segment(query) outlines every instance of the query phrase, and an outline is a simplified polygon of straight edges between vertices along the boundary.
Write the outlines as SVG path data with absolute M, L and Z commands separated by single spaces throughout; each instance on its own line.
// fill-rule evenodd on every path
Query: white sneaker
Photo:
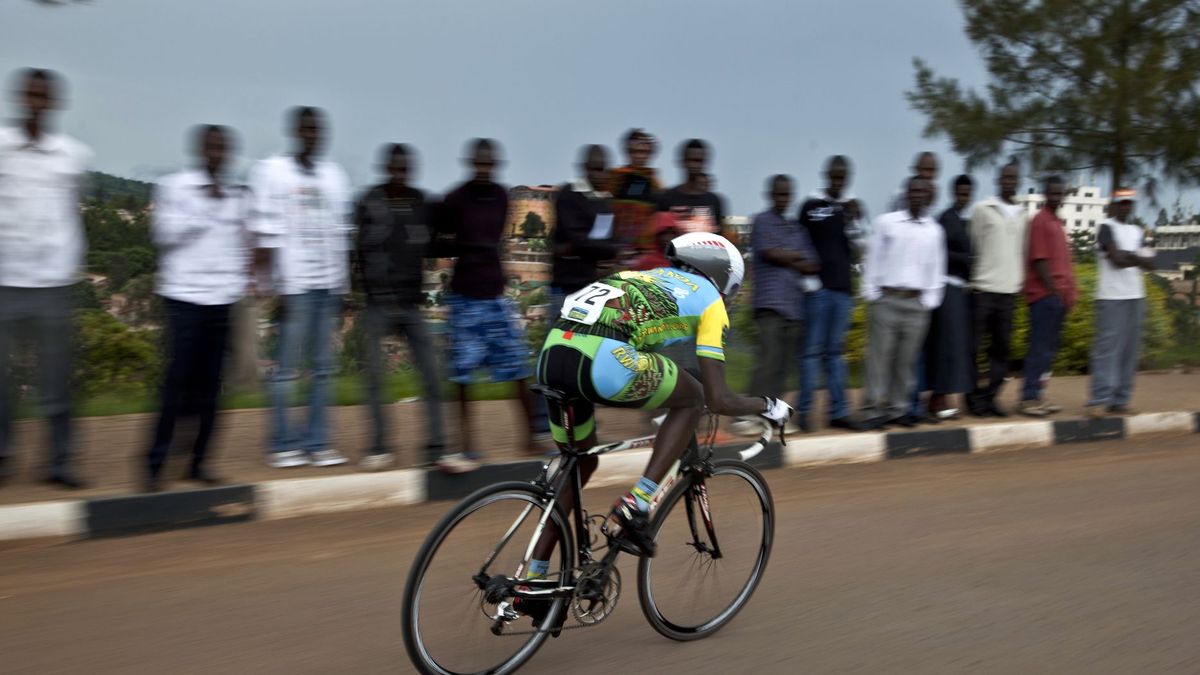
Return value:
M 313 466 L 320 467 L 334 466 L 344 464 L 348 462 L 347 458 L 337 451 L 331 448 L 315 451 L 310 453 L 310 462 Z
M 270 452 L 267 461 L 268 465 L 273 468 L 289 468 L 307 465 L 311 462 L 308 457 L 304 452 L 297 450 L 289 450 L 291 451 Z
M 479 468 L 479 463 L 468 458 L 463 453 L 452 453 L 441 456 L 435 463 L 437 467 L 444 472 L 451 474 L 461 474 L 473 471 Z
M 762 434 L 765 427 L 761 418 L 755 417 L 744 417 L 738 419 L 731 424 L 729 428 L 732 433 L 742 436 L 758 436 Z
M 385 453 L 375 453 L 369 454 L 361 458 L 359 462 L 359 468 L 367 472 L 384 470 L 393 467 L 395 463 L 395 456 L 391 453 L 383 452 Z

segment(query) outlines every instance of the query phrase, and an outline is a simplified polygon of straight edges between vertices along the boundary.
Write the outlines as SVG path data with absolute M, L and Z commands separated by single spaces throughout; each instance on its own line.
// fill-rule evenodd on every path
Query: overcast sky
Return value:
M 668 184 L 679 182 L 674 152 L 682 138 L 707 138 L 716 150 L 712 172 L 736 215 L 759 211 L 764 177 L 781 172 L 795 175 L 802 193 L 818 188 L 820 163 L 831 153 L 850 155 L 857 169 L 852 188 L 877 214 L 898 187 L 917 150 L 934 149 L 943 160 L 939 202 L 945 203 L 946 180 L 963 167 L 942 139 L 922 139 L 922 118 L 908 107 L 902 92 L 912 85 L 912 57 L 920 55 L 945 73 L 975 84 L 984 82 L 983 65 L 963 33 L 959 5 L 949 0 L 604 0 L 335 0 L 96 0 L 84 5 L 50 8 L 25 0 L 0 0 L 0 70 L 36 65 L 62 71 L 69 83 L 70 105 L 61 126 L 96 149 L 96 169 L 146 180 L 186 163 L 184 131 L 197 122 L 229 124 L 241 133 L 243 162 L 287 148 L 281 114 L 293 104 L 317 105 L 329 111 L 333 132 L 330 155 L 344 165 L 357 185 L 374 180 L 374 152 L 381 142 L 408 141 L 421 152 L 420 185 L 439 193 L 461 178 L 462 143 L 473 136 L 492 136 L 503 142 L 508 162 L 501 176 L 506 183 L 558 183 L 571 177 L 578 146 L 595 141 L 618 151 L 617 138 L 630 126 L 644 127 L 659 137 L 663 148 L 655 162 Z M 992 192 L 991 170 L 982 172 L 984 194 Z

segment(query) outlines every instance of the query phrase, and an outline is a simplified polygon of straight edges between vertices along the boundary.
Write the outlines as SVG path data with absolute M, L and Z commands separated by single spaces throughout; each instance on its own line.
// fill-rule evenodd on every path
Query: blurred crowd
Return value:
M 152 232 L 159 258 L 156 291 L 165 304 L 168 356 L 159 412 L 147 439 L 141 489 L 159 491 L 170 478 L 164 468 L 180 419 L 197 421 L 185 478 L 210 485 L 220 482 L 207 463 L 235 303 L 247 296 L 278 296 L 282 311 L 274 370 L 270 371 L 271 435 L 264 459 L 271 467 L 334 466 L 349 460 L 328 441 L 335 320 L 352 285 L 365 293 L 365 355 L 372 442 L 357 460 L 364 470 L 386 469 L 396 463 L 385 401 L 383 340 L 402 336 L 423 384 L 426 463 L 454 473 L 474 469 L 483 451 L 467 387 L 485 373 L 490 381 L 516 383 L 523 451 L 535 456 L 549 452 L 545 406 L 526 386 L 533 373 L 530 349 L 514 303 L 506 294 L 501 252 L 509 207 L 508 190 L 496 181 L 503 150 L 493 139 L 475 139 L 466 147 L 466 180 L 438 200 L 411 184 L 418 154 L 408 144 L 388 143 L 379 152 L 380 182 L 356 194 L 344 169 L 324 156 L 331 123 L 318 107 L 297 107 L 286 114 L 290 150 L 255 162 L 243 185 L 230 176 L 237 140 L 233 129 L 206 124 L 192 130 L 193 168 L 161 178 L 155 188 Z M 917 155 L 888 212 L 869 220 L 865 205 L 850 192 L 853 163 L 841 155 L 825 160 L 823 187 L 798 200 L 794 180 L 783 173 L 766 179 L 765 207 L 739 244 L 749 262 L 750 303 L 757 332 L 751 394 L 782 397 L 794 377 L 800 383 L 793 432 L 826 426 L 855 431 L 933 424 L 962 415 L 1008 417 L 997 397 L 1009 374 L 1014 310 L 1020 295 L 1029 306 L 1031 324 L 1017 413 L 1042 418 L 1062 409 L 1044 393 L 1066 315 L 1078 298 L 1065 224 L 1056 214 L 1066 192 L 1062 178 L 1044 177 L 1044 202 L 1032 218 L 1014 200 L 1021 176 L 1015 162 L 999 169 L 993 195 L 977 200 L 973 179 L 963 174 L 947 181 L 948 205 L 938 210 L 939 158 L 927 151 Z M 72 286 L 79 282 L 86 242 L 79 211 L 79 185 L 92 157 L 85 144 L 55 130 L 62 83 L 54 72 L 30 69 L 14 76 L 15 123 L 0 130 L 0 482 L 11 473 L 13 399 L 8 371 L 15 340 L 28 340 L 36 347 L 42 410 L 52 430 L 44 480 L 67 488 L 85 485 L 73 466 L 70 383 Z M 579 152 L 577 176 L 556 191 L 549 301 L 552 318 L 566 297 L 614 269 L 648 269 L 668 265 L 665 250 L 672 237 L 691 232 L 723 233 L 727 210 L 708 172 L 711 148 L 696 138 L 677 149 L 682 182 L 668 189 L 651 165 L 659 149 L 652 133 L 633 128 L 619 140 L 627 163 L 615 167 L 604 145 L 587 145 Z M 1154 268 L 1140 228 L 1131 218 L 1136 194 L 1120 189 L 1097 233 L 1099 264 L 1089 417 L 1129 414 L 1146 299 L 1142 271 Z M 423 269 L 428 258 L 454 259 L 448 295 L 449 350 L 438 352 L 424 318 Z M 864 387 L 858 406 L 847 397 L 846 339 L 856 302 L 868 305 Z M 456 385 L 460 416 L 456 447 L 449 447 L 440 391 L 444 373 Z M 695 352 L 684 345 L 668 354 L 686 369 Z M 302 376 L 309 379 L 302 410 L 294 406 Z M 759 428 L 755 420 L 738 420 L 731 428 L 748 433 Z

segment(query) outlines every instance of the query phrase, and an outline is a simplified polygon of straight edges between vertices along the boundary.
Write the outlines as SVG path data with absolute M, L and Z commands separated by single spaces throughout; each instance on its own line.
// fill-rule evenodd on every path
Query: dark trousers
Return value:
M 1024 385 L 1022 393 L 1022 400 L 1036 400 L 1041 398 L 1042 376 L 1050 370 L 1058 350 L 1063 323 L 1067 312 L 1066 307 L 1057 296 L 1051 295 L 1029 304 L 1030 327 L 1028 348 L 1024 366 Z
M 69 461 L 71 432 L 70 387 L 72 344 L 71 295 L 73 286 L 45 288 L 0 287 L 0 465 L 4 465 L 10 454 L 11 429 L 14 407 L 13 386 L 8 373 L 12 350 L 18 342 L 31 342 L 36 350 L 39 375 L 39 390 L 43 411 L 50 424 L 51 452 L 48 472 L 53 475 L 65 472 Z
M 231 305 L 198 305 L 164 298 L 169 339 L 169 361 L 162 388 L 161 410 L 147 457 L 149 476 L 158 478 L 166 461 L 178 418 L 196 417 L 198 422 L 191 463 L 191 472 L 200 469 L 205 461 L 215 422 L 221 370 L 229 333 Z
M 758 331 L 758 348 L 757 361 L 749 393 L 756 396 L 780 397 L 785 393 L 788 375 L 798 356 L 801 327 L 801 321 L 789 319 L 778 312 L 767 309 L 755 309 L 754 316 Z
M 975 370 L 974 389 L 971 399 L 971 407 L 978 408 L 992 405 L 1003 384 L 1008 371 L 1015 295 L 974 291 L 971 297 L 972 326 L 971 343 L 971 363 Z M 985 339 L 988 343 L 986 369 L 980 369 L 979 358 Z
M 434 346 L 419 307 L 386 307 L 368 303 L 363 319 L 366 323 L 365 339 L 366 365 L 369 410 L 373 429 L 372 455 L 389 451 L 386 414 L 382 404 L 386 370 L 381 341 L 390 333 L 402 334 L 407 341 L 413 365 L 422 379 L 427 425 L 427 460 L 432 463 L 441 457 L 444 444 L 443 422 L 439 374 Z

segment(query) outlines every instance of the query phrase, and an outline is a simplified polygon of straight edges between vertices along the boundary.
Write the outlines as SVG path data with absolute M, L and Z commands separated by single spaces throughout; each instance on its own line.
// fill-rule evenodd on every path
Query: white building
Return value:
M 1193 219 L 1190 223 L 1179 225 L 1166 225 L 1156 228 L 1154 232 L 1154 247 L 1161 250 L 1181 250 L 1200 246 L 1200 220 Z
M 1097 225 L 1107 218 L 1106 210 L 1110 200 L 1104 195 L 1099 187 L 1093 186 L 1070 187 L 1058 214 L 1069 230 L 1080 229 L 1093 232 Z M 1015 201 L 1023 207 L 1030 218 L 1044 206 L 1044 195 L 1035 192 L 1035 188 L 1029 188 L 1026 193 L 1017 195 Z

